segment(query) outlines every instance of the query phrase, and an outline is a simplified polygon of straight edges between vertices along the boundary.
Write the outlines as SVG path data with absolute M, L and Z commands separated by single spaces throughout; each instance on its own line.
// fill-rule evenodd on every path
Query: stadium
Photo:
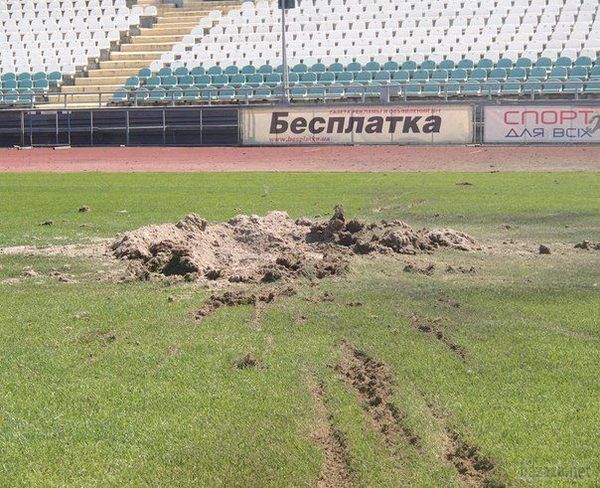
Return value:
M 0 0 L 0 481 L 1 486 L 450 487 L 599 487 L 600 365 L 600 2 L 587 0 Z

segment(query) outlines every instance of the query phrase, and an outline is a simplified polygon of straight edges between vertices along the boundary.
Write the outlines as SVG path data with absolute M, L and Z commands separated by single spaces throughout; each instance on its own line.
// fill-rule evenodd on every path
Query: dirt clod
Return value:
M 539 254 L 546 255 L 547 255 L 551 254 L 551 249 L 547 246 L 542 244 L 542 245 L 539 246 Z
M 574 246 L 576 249 L 589 250 L 600 250 L 600 241 L 598 242 L 594 242 L 589 240 L 585 240 L 580 243 L 579 243 Z
M 420 267 L 416 265 L 412 264 L 407 264 L 403 269 L 404 272 L 422 274 L 428 276 L 432 276 L 434 273 L 435 269 L 435 265 L 433 264 L 429 264 L 428 266 L 424 267 Z
M 461 266 L 455 267 L 448 265 L 446 269 L 446 273 L 453 274 L 453 273 L 472 274 L 476 274 L 477 270 L 474 266 L 466 267 Z
M 258 368 L 260 364 L 258 360 L 253 357 L 251 353 L 247 353 L 245 356 L 239 359 L 234 362 L 234 366 L 239 369 L 247 369 Z

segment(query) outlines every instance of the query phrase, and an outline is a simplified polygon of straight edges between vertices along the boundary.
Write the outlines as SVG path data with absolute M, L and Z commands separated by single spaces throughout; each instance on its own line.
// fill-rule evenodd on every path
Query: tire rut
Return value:
M 314 437 L 323 451 L 325 458 L 324 463 L 322 464 L 318 479 L 314 486 L 316 488 L 349 488 L 355 486 L 355 482 L 353 473 L 350 463 L 350 458 L 344 436 L 335 428 L 332 416 L 326 402 L 323 386 L 319 384 L 311 384 L 310 388 L 312 393 L 317 416 L 317 420 L 315 428 Z
M 387 446 L 392 448 L 401 443 L 408 444 L 419 449 L 420 440 L 405 423 L 406 416 L 392 401 L 393 390 L 392 392 L 393 379 L 390 369 L 384 364 L 372 358 L 349 343 L 345 340 L 342 344 L 342 357 L 335 368 L 344 378 L 349 385 L 353 388 L 360 400 L 362 406 L 374 427 L 382 436 Z

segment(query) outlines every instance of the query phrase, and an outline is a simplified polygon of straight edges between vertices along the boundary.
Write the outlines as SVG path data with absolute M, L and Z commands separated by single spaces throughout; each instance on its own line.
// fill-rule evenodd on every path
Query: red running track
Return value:
M 281 171 L 314 172 L 318 171 L 387 172 L 431 172 L 444 171 L 467 172 L 512 171 L 600 171 L 600 146 L 522 147 L 434 146 L 334 146 L 314 147 L 268 147 L 262 148 L 216 147 L 191 148 L 179 147 L 145 147 L 38 149 L 19 150 L 15 149 L 0 149 L 0 172 L 78 172 L 87 171 L 110 172 L 204 172 L 237 171 Z

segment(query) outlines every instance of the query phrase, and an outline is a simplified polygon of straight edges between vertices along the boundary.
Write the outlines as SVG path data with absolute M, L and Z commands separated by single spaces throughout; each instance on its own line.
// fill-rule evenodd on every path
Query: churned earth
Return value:
M 0 382 L 3 391 L 0 478 L 10 485 L 80 485 L 340 486 L 596 486 L 600 477 L 598 449 L 599 299 L 600 268 L 599 183 L 596 174 L 484 175 L 392 175 L 371 176 L 291 175 L 170 175 L 0 175 Z

